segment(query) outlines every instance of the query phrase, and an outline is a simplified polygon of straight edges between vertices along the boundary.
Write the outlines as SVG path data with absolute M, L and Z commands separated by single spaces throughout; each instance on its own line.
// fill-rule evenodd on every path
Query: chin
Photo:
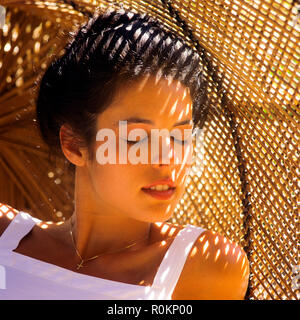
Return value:
M 162 212 L 161 210 L 157 210 L 157 211 L 150 213 L 145 217 L 144 221 L 152 223 L 159 222 L 164 222 L 170 219 L 173 213 L 173 209 L 172 212 L 165 213 L 167 212 Z

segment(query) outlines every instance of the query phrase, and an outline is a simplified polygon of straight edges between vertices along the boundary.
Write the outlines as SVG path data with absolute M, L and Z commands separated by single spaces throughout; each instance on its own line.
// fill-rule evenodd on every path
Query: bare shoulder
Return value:
M 6 204 L 0 203 L 0 236 L 8 226 L 10 223 L 19 212 L 18 210 Z
M 158 241 L 167 240 L 167 239 L 176 237 L 179 231 L 185 227 L 184 225 L 177 224 L 169 222 L 157 222 L 153 224 L 154 228 L 153 229 L 153 237 L 155 240 L 153 241 Z
M 222 235 L 206 229 L 198 238 L 195 242 L 191 250 L 182 273 L 181 281 L 178 285 L 173 299 L 188 299 L 201 300 L 210 299 L 214 300 L 221 299 L 243 299 L 246 293 L 249 277 L 249 263 L 245 252 L 239 245 L 231 241 Z
M 7 204 L 0 203 L 0 237 L 2 234 L 11 222 L 16 216 L 20 211 Z M 30 233 L 31 235 L 34 234 L 34 237 L 43 235 L 45 234 L 44 230 L 50 231 L 55 230 L 60 223 L 54 223 L 50 221 L 44 221 L 37 219 L 36 218 L 36 223 Z

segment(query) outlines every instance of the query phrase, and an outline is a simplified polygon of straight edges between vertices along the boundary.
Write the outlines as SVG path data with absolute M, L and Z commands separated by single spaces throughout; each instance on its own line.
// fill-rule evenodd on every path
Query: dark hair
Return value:
M 38 83 L 38 94 L 36 104 L 37 121 L 42 137 L 50 148 L 51 152 L 60 153 L 59 129 L 66 122 L 80 138 L 89 151 L 89 156 L 93 157 L 93 146 L 95 142 L 96 128 L 95 122 L 97 114 L 103 112 L 111 103 L 118 89 L 125 83 L 131 83 L 146 74 L 156 75 L 159 70 L 162 77 L 171 76 L 189 88 L 193 103 L 193 117 L 194 127 L 201 127 L 205 120 L 207 82 L 204 77 L 205 71 L 198 53 L 188 46 L 184 39 L 170 31 L 166 30 L 163 25 L 145 13 L 140 14 L 122 9 L 116 10 L 109 9 L 103 13 L 97 13 L 75 33 L 69 33 L 71 40 L 65 48 L 65 53 L 53 62 L 45 72 Z

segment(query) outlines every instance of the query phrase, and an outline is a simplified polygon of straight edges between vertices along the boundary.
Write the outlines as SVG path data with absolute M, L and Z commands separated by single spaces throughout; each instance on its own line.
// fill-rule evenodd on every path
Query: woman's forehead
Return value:
M 161 79 L 157 80 L 155 77 L 151 76 L 143 79 L 121 89 L 116 98 L 109 108 L 105 111 L 106 115 L 115 119 L 137 118 L 144 119 L 154 122 L 159 122 L 159 120 L 165 120 L 177 122 L 186 120 L 192 117 L 192 100 L 190 94 L 189 89 L 179 82 L 180 81 L 169 79 Z

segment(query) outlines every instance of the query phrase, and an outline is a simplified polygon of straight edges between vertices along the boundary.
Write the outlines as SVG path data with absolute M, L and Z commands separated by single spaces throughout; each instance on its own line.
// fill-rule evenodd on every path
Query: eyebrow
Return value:
M 154 124 L 151 120 L 147 119 L 140 118 L 136 117 L 131 117 L 131 118 L 120 120 L 121 121 L 127 121 L 127 124 L 134 123 L 142 123 L 154 125 Z M 179 122 L 174 125 L 174 127 L 183 125 L 187 124 L 191 124 L 192 126 L 192 120 L 188 119 Z M 112 124 L 117 125 L 118 123 L 118 121 L 116 121 Z

